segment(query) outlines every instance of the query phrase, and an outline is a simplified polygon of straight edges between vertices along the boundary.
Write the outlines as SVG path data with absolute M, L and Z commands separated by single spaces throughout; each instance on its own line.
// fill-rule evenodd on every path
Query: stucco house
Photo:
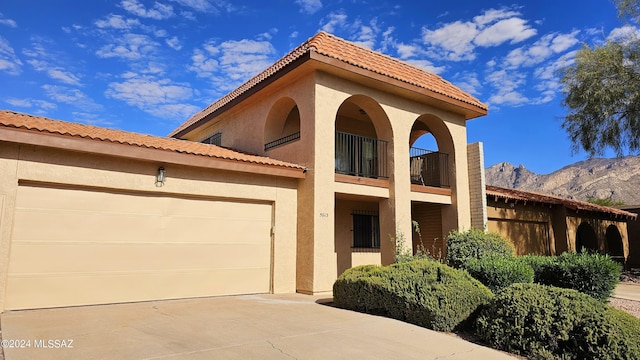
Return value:
M 337 276 L 350 267 L 362 264 L 393 262 L 395 246 L 390 238 L 404 236 L 411 247 L 412 219 L 420 222 L 423 233 L 439 235 L 440 242 L 452 229 L 472 227 L 472 207 L 482 207 L 482 202 L 472 204 L 470 195 L 477 183 L 470 178 L 481 176 L 477 169 L 480 165 L 481 145 L 467 145 L 466 121 L 488 114 L 487 106 L 437 75 L 326 33 L 320 32 L 234 91 L 205 108 L 172 132 L 171 137 L 197 142 L 215 143 L 224 147 L 302 165 L 307 169 L 305 179 L 298 182 L 296 291 L 310 294 L 330 291 Z M 436 149 L 420 149 L 412 147 L 418 138 L 426 134 L 433 136 L 438 144 Z
M 517 255 L 531 254 L 544 255 L 558 255 L 567 251 L 580 251 L 584 249 L 608 254 L 621 263 L 625 263 L 630 254 L 628 225 L 635 222 L 637 215 L 631 212 L 551 195 L 491 186 L 486 186 L 488 231 L 499 233 L 514 243 Z
M 7 111 L 0 112 L 0 310 L 38 308 L 234 294 L 299 292 L 309 294 L 329 292 L 336 277 L 347 268 L 361 264 L 385 264 L 393 261 L 396 237 L 412 238 L 412 220 L 419 221 L 422 233 L 441 242 L 450 230 L 483 226 L 484 202 L 482 144 L 467 144 L 466 121 L 488 114 L 486 105 L 435 74 L 321 31 L 235 90 L 202 110 L 171 133 L 169 139 L 53 120 Z M 437 149 L 412 148 L 418 138 L 427 134 L 435 138 Z

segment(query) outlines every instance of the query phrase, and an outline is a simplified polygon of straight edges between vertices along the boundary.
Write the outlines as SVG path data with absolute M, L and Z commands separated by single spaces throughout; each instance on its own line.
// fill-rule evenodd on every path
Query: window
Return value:
M 221 132 L 217 132 L 209 137 L 208 137 L 201 141 L 201 143 L 213 145 L 221 146 L 221 137 L 222 133 Z
M 379 217 L 377 213 L 375 212 L 360 211 L 354 210 L 352 214 L 353 218 L 353 248 L 380 248 L 380 234 Z

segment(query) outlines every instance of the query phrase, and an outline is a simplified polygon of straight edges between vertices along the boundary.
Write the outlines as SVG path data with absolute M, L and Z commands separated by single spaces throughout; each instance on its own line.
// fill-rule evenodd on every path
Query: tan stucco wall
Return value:
M 503 201 L 494 201 L 489 198 L 487 209 L 489 224 L 489 231 L 497 232 L 514 243 L 518 255 L 531 254 L 558 255 L 567 251 L 576 251 L 576 236 L 578 228 L 583 222 L 592 226 L 596 234 L 599 250 L 603 252 L 607 251 L 606 231 L 608 226 L 613 225 L 618 229 L 622 239 L 624 256 L 628 257 L 628 245 L 627 222 L 612 220 L 604 218 L 600 215 L 583 212 L 577 213 L 563 207 L 538 205 L 532 203 L 528 205 L 507 203 Z
M 0 142 L 0 198 L 2 202 L 0 225 L 0 272 L 0 299 L 4 299 L 7 268 L 18 181 L 26 181 L 121 190 L 153 195 L 182 195 L 200 197 L 204 199 L 233 200 L 270 203 L 274 205 L 273 266 L 273 292 L 278 293 L 295 292 L 297 215 L 297 180 L 175 165 L 169 165 L 145 161 L 126 160 L 104 155 L 87 154 L 57 149 Z M 166 169 L 167 179 L 163 187 L 156 187 L 155 176 L 160 165 Z M 0 302 L 0 310 L 4 308 Z M 190 229 L 184 229 L 187 234 Z
M 623 221 L 617 221 L 584 215 L 578 213 L 572 212 L 566 217 L 566 222 L 568 230 L 567 232 L 569 236 L 569 249 L 575 251 L 576 249 L 576 238 L 579 226 L 583 223 L 589 224 L 593 229 L 595 231 L 598 243 L 598 251 L 607 252 L 607 243 L 606 230 L 611 225 L 615 226 L 618 230 L 622 239 L 623 251 L 625 259 L 629 256 L 629 244 L 627 227 L 627 223 Z
M 378 202 L 370 202 L 340 199 L 336 199 L 335 208 L 336 219 L 335 230 L 335 250 L 337 257 L 337 275 L 354 266 L 369 264 L 381 264 L 381 255 L 379 249 L 353 249 L 353 220 L 352 216 L 353 210 L 364 211 L 378 212 Z M 388 236 L 381 234 L 381 243 L 390 241 Z
M 365 201 L 378 203 L 382 238 L 399 234 L 412 235 L 411 201 L 434 202 L 447 205 L 442 208 L 442 232 L 447 233 L 455 228 L 471 228 L 471 211 L 467 156 L 466 122 L 463 116 L 424 103 L 358 83 L 358 77 L 344 79 L 322 71 L 311 71 L 306 64 L 275 81 L 208 123 L 187 134 L 183 138 L 198 141 L 217 131 L 222 131 L 222 145 L 300 164 L 307 167 L 306 177 L 298 184 L 298 200 L 297 291 L 304 293 L 330 292 L 341 268 L 335 245 L 335 227 L 339 221 L 335 201 L 336 194 L 360 196 Z M 384 187 L 340 183 L 335 180 L 335 146 L 336 116 L 346 100 L 362 108 L 371 119 L 377 138 L 388 142 L 388 185 Z M 409 143 L 412 126 L 422 115 L 434 120 L 434 135 L 441 138 L 440 151 L 448 153 L 451 178 L 451 195 L 411 193 L 409 168 Z M 293 99 L 300 112 L 301 140 L 263 152 L 264 126 L 271 109 L 285 98 Z M 391 241 L 381 241 L 380 262 L 386 264 L 393 262 L 395 247 Z M 359 124 L 351 119 L 345 119 L 339 123 L 342 130 L 357 129 L 365 135 L 372 135 L 370 125 Z M 375 261 L 371 255 L 362 255 L 362 261 Z

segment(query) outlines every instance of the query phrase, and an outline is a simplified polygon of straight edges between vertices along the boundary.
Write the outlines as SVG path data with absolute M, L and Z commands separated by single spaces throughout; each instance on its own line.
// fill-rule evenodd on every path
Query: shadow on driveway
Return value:
M 469 342 L 451 334 L 436 332 L 395 320 L 334 308 L 326 297 L 290 294 L 237 296 L 50 309 L 5 312 L 1 320 L 3 340 L 31 341 L 29 347 L 4 349 L 6 360 L 31 359 L 365 359 L 513 359 L 510 355 Z

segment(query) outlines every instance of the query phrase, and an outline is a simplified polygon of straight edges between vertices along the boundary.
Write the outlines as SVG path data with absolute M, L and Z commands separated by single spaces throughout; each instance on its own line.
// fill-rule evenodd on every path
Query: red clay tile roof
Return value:
M 162 150 L 186 154 L 258 164 L 262 165 L 304 170 L 302 166 L 261 156 L 246 154 L 213 145 L 204 144 L 190 141 L 140 134 L 57 120 L 5 110 L 0 110 L 0 127 L 20 129 L 56 136 L 75 138 L 81 138 L 89 140 L 114 143 L 144 148 Z
M 637 214 L 614 208 L 602 206 L 582 201 L 574 200 L 552 195 L 538 193 L 519 190 L 503 188 L 494 186 L 486 185 L 486 192 L 487 196 L 492 196 L 498 198 L 509 200 L 523 201 L 535 203 L 540 203 L 554 205 L 560 205 L 573 210 L 577 210 L 601 213 L 610 214 L 632 219 L 636 218 Z
M 188 120 L 168 135 L 173 136 L 204 118 L 222 107 L 301 57 L 305 54 L 313 52 L 335 59 L 350 65 L 357 67 L 431 91 L 476 107 L 480 112 L 485 112 L 489 109 L 486 104 L 437 75 L 397 59 L 369 49 L 322 31 L 312 37 L 269 67 L 234 90 L 194 115 Z

